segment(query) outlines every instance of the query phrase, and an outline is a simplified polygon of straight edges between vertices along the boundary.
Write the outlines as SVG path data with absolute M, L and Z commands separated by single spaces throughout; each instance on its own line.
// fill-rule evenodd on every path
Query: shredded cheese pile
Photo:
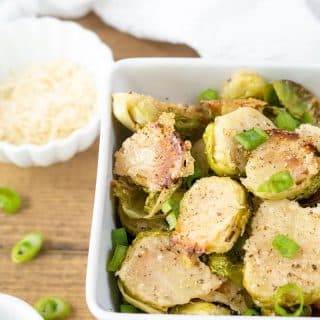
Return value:
M 96 107 L 96 96 L 93 82 L 88 73 L 81 67 L 75 63 L 67 60 L 62 60 L 54 63 L 36 66 L 32 67 L 24 72 L 13 76 L 0 83 L 0 140 L 8 142 L 16 145 L 29 143 L 39 145 L 47 143 L 50 141 L 67 137 L 74 131 L 84 126 L 88 123 L 94 112 Z

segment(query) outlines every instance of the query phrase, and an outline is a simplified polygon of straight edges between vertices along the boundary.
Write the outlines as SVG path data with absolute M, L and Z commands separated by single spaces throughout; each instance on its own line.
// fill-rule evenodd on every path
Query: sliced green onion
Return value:
M 111 234 L 112 238 L 112 243 L 113 247 L 114 247 L 119 244 L 125 246 L 129 245 L 128 244 L 128 239 L 127 234 L 125 228 L 119 228 L 117 229 L 113 229 Z
M 117 244 L 114 250 L 114 252 L 112 257 L 109 261 L 107 267 L 107 271 L 110 272 L 114 272 L 118 271 L 124 259 L 125 259 L 128 247 L 123 245 Z
M 45 320 L 60 320 L 64 319 L 69 315 L 71 311 L 71 307 L 69 303 L 68 303 L 62 299 L 57 297 L 44 297 L 39 300 L 35 303 L 34 307 L 40 314 L 44 319 Z
M 268 136 L 262 129 L 258 128 L 253 128 L 251 129 L 243 132 L 236 135 L 235 138 L 246 150 L 252 150 L 256 148 L 263 143 L 268 139 Z
M 198 98 L 199 103 L 204 100 L 217 100 L 219 97 L 218 92 L 216 90 L 208 88 L 199 95 Z
M 170 231 L 174 229 L 176 225 L 177 221 L 178 212 L 177 211 L 173 211 L 166 216 L 166 220 L 169 226 L 169 229 Z
M 5 188 L 0 188 L 0 208 L 2 208 L 6 213 L 10 214 L 14 213 L 20 208 L 21 204 L 21 199 L 19 194 L 15 191 L 11 189 Z
M 287 236 L 280 234 L 273 239 L 272 244 L 273 248 L 279 251 L 282 256 L 287 258 L 291 258 L 294 257 L 300 248 L 298 244 L 293 240 L 289 239 Z
M 43 237 L 41 233 L 37 232 L 31 232 L 27 234 L 12 248 L 11 253 L 11 258 L 13 262 L 19 263 L 23 263 L 28 261 L 35 257 L 39 252 L 43 244 Z
M 269 192 L 278 193 L 288 189 L 294 185 L 294 181 L 289 171 L 285 170 L 286 171 L 281 171 L 272 175 L 267 181 L 261 184 L 258 188 L 258 192 Z
M 301 122 L 304 123 L 312 124 L 314 121 L 314 120 L 311 114 L 307 112 L 306 112 L 302 115 L 301 120 Z
M 246 309 L 242 314 L 242 315 L 251 316 L 259 316 L 260 314 L 257 310 L 250 308 Z
M 280 287 L 279 287 L 275 294 L 274 299 L 274 309 L 277 314 L 283 316 L 299 316 L 302 314 L 304 306 L 304 296 L 302 291 L 296 284 L 290 283 Z M 295 311 L 291 313 L 286 310 L 282 305 L 285 305 L 290 308 L 298 304 L 299 306 Z
M 275 121 L 276 126 L 280 129 L 286 130 L 293 131 L 299 126 L 299 121 L 293 118 L 288 112 L 282 111 L 276 116 Z
M 129 304 L 121 304 L 120 307 L 120 312 L 123 313 L 140 313 L 140 310 L 133 306 Z
M 163 203 L 162 208 L 161 206 L 161 211 L 166 214 L 167 214 L 171 211 L 175 211 L 179 210 L 179 203 L 173 198 L 171 198 L 169 199 Z
M 188 188 L 192 188 L 191 187 L 196 180 L 203 177 L 204 175 L 203 171 L 200 167 L 196 166 L 195 166 L 194 170 L 194 174 L 189 176 L 186 178 L 185 182 Z

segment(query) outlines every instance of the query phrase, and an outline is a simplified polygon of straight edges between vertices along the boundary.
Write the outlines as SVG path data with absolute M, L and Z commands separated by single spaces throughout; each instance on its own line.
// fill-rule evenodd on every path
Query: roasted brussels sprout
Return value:
M 118 198 L 122 209 L 128 218 L 135 219 L 151 219 L 163 217 L 165 215 L 161 212 L 161 208 L 164 202 L 169 199 L 180 186 L 181 182 L 175 184 L 170 187 L 159 192 L 155 192 L 148 194 L 144 192 L 142 188 L 130 183 L 124 178 L 120 178 L 120 179 L 112 181 L 113 192 L 114 196 Z
M 178 305 L 189 303 L 193 299 L 200 299 L 216 289 L 222 284 L 222 280 L 217 276 L 211 273 L 209 268 L 194 255 L 190 255 L 180 248 L 170 245 L 169 233 L 157 232 L 147 232 L 145 233 L 140 233 L 129 248 L 125 259 L 120 269 L 116 274 L 121 282 L 124 291 L 131 297 L 137 301 L 163 312 L 167 312 L 168 308 Z M 129 302 L 142 310 L 149 312 L 142 305 L 138 305 L 133 301 Z
M 319 208 L 301 208 L 297 202 L 284 199 L 285 200 L 272 201 L 268 200 L 262 203 L 252 220 L 252 234 L 247 241 L 245 246 L 246 252 L 244 260 L 244 286 L 258 305 L 268 309 L 272 309 L 274 302 L 274 295 L 277 289 L 285 284 L 292 283 L 299 287 L 303 292 L 305 304 L 310 304 L 320 301 L 320 266 L 318 265 L 320 260 L 320 235 L 319 231 L 320 227 L 320 212 Z M 279 234 L 283 234 L 297 243 L 300 248 L 297 254 L 289 258 L 282 255 L 282 253 L 274 248 L 273 243 L 274 238 Z
M 285 199 L 283 198 L 293 199 L 306 198 L 316 191 L 320 185 L 320 159 L 316 154 L 315 150 L 295 133 L 288 132 L 281 130 L 271 130 L 269 133 L 269 139 L 250 154 L 246 167 L 246 178 L 242 179 L 242 182 L 246 188 L 257 196 L 264 199 Z
M 258 99 L 250 98 L 246 98 L 248 99 L 241 98 L 243 99 L 236 99 L 228 100 L 230 99 L 210 100 L 203 101 L 202 100 L 201 105 L 209 110 L 213 117 L 214 116 L 223 115 L 234 111 L 242 107 L 249 107 L 255 109 L 256 109 L 261 112 L 262 112 L 267 105 L 268 104 L 264 101 Z
M 239 132 L 256 127 L 265 130 L 275 128 L 274 123 L 257 110 L 247 107 L 243 107 L 225 115 L 217 117 L 214 122 L 208 125 L 206 129 L 203 137 L 205 144 L 205 151 L 209 165 L 217 174 L 222 176 L 226 175 L 233 176 L 244 174 L 244 170 L 248 154 L 234 138 Z
M 161 309 L 161 310 L 154 308 L 151 306 L 136 299 L 126 292 L 125 288 L 124 288 L 123 284 L 119 279 L 118 282 L 118 286 L 120 293 L 121 293 L 124 300 L 137 308 L 151 314 L 160 314 L 165 312 Z
M 226 99 L 249 98 L 250 97 L 263 99 L 264 95 L 264 88 L 266 83 L 262 77 L 256 73 L 249 71 L 240 71 L 233 74 L 230 79 L 225 82 L 221 90 L 221 98 Z
M 121 225 L 125 227 L 128 232 L 134 236 L 141 232 L 153 230 L 160 230 L 164 231 L 168 230 L 168 226 L 164 216 L 162 216 L 150 219 L 141 218 L 139 219 L 132 218 L 123 210 L 121 205 L 119 203 L 118 210 L 118 215 L 120 219 Z
M 320 128 L 313 125 L 307 124 L 301 124 L 300 127 L 296 129 L 296 133 L 298 133 L 299 137 L 303 139 L 306 143 L 310 144 L 316 148 L 319 153 L 320 151 Z
M 155 123 L 149 123 L 143 128 L 124 141 L 120 150 L 115 153 L 114 175 L 130 178 L 137 185 L 143 187 L 145 191 L 149 193 L 161 191 L 172 186 L 180 178 L 193 174 L 194 168 L 194 160 L 190 154 L 191 144 L 187 141 L 183 142 L 177 135 L 174 129 L 174 115 L 171 113 L 163 113 Z
M 230 309 L 229 309 L 225 307 L 202 301 L 194 301 L 184 305 L 179 305 L 173 308 L 169 311 L 169 313 L 174 314 L 178 314 L 197 315 L 230 315 L 231 313 Z
M 215 303 L 219 303 L 227 306 L 233 311 L 241 315 L 245 310 L 253 305 L 252 299 L 242 286 L 240 286 L 229 280 L 227 280 L 216 290 L 212 292 L 209 296 L 207 296 L 205 300 L 211 302 Z
M 272 83 L 275 91 L 282 105 L 297 119 L 301 120 L 302 122 L 313 123 L 313 122 L 318 123 L 320 119 L 320 103 L 317 97 L 316 97 L 307 89 L 301 85 L 293 81 L 289 80 L 279 80 Z
M 207 263 L 211 271 L 216 274 L 220 276 L 225 277 L 229 279 L 236 284 L 242 287 L 243 271 L 242 273 L 243 264 L 239 262 L 235 262 L 233 258 L 225 254 L 211 254 L 208 259 L 208 263 Z
M 163 112 L 171 112 L 175 114 L 175 129 L 184 137 L 193 137 L 201 135 L 205 127 L 208 123 L 210 119 L 210 115 L 206 110 L 199 106 L 190 106 L 182 104 L 176 104 L 168 102 L 162 102 L 149 96 L 142 95 L 132 92 L 128 93 L 117 93 L 113 94 L 113 112 L 116 118 L 125 126 L 132 131 L 136 131 L 140 128 L 144 127 L 147 123 L 156 121 Z
M 192 157 L 195 159 L 195 166 L 198 166 L 196 167 L 201 168 L 202 172 L 204 175 L 208 175 L 209 170 L 210 168 L 208 163 L 207 158 L 205 154 L 205 144 L 202 138 L 192 145 L 191 152 Z
M 190 252 L 205 253 L 222 253 L 230 250 L 238 238 L 244 231 L 249 215 L 249 210 L 247 204 L 246 192 L 239 183 L 230 178 L 213 176 L 200 179 L 185 193 L 183 198 L 180 203 L 180 213 L 177 220 L 176 228 L 172 236 L 172 241 L 180 244 Z

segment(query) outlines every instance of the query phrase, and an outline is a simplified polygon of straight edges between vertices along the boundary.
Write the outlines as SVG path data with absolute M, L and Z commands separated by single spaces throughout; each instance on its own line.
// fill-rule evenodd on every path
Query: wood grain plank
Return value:
M 88 310 L 85 300 L 85 279 L 88 244 L 96 176 L 98 141 L 89 150 L 75 156 L 72 160 L 46 168 L 34 168 L 24 169 L 6 164 L 0 164 L 0 186 L 7 186 L 15 189 L 23 196 L 23 206 L 20 212 L 15 215 L 7 216 L 0 212 L 0 291 L 20 297 L 32 304 L 39 298 L 45 295 L 57 295 L 65 298 L 72 304 L 73 310 L 70 320 L 82 320 L 93 319 Z M 197 56 L 195 51 L 183 45 L 175 45 L 139 39 L 118 31 L 104 24 L 95 15 L 91 14 L 76 21 L 80 24 L 96 32 L 113 50 L 115 59 L 140 56 Z M 22 265 L 17 265 L 10 261 L 10 248 L 26 233 L 35 230 L 42 231 L 46 239 L 44 249 L 38 257 L 29 263 Z

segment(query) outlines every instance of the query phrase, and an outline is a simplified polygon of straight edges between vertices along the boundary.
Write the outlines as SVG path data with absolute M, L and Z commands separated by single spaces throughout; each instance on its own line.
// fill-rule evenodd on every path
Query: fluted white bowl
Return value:
M 24 301 L 12 296 L 0 293 L 0 319 L 3 320 L 20 320 L 24 319 L 33 320 L 43 320 L 39 313 L 31 306 L 27 303 Z
M 20 70 L 31 65 L 54 62 L 60 59 L 67 59 L 75 62 L 82 66 L 90 75 L 93 79 L 96 92 L 97 104 L 96 112 L 85 126 L 75 131 L 65 138 L 54 140 L 42 145 L 27 144 L 17 145 L 0 141 L 0 162 L 9 162 L 21 167 L 40 166 L 48 166 L 54 163 L 68 160 L 78 152 L 85 150 L 93 143 L 99 132 L 101 110 L 107 106 L 107 100 L 106 89 L 111 68 L 113 64 L 112 52 L 94 33 L 73 22 L 62 21 L 54 18 L 42 17 L 44 18 L 27 18 L 8 23 L 0 27 L 0 81 L 16 70 Z

